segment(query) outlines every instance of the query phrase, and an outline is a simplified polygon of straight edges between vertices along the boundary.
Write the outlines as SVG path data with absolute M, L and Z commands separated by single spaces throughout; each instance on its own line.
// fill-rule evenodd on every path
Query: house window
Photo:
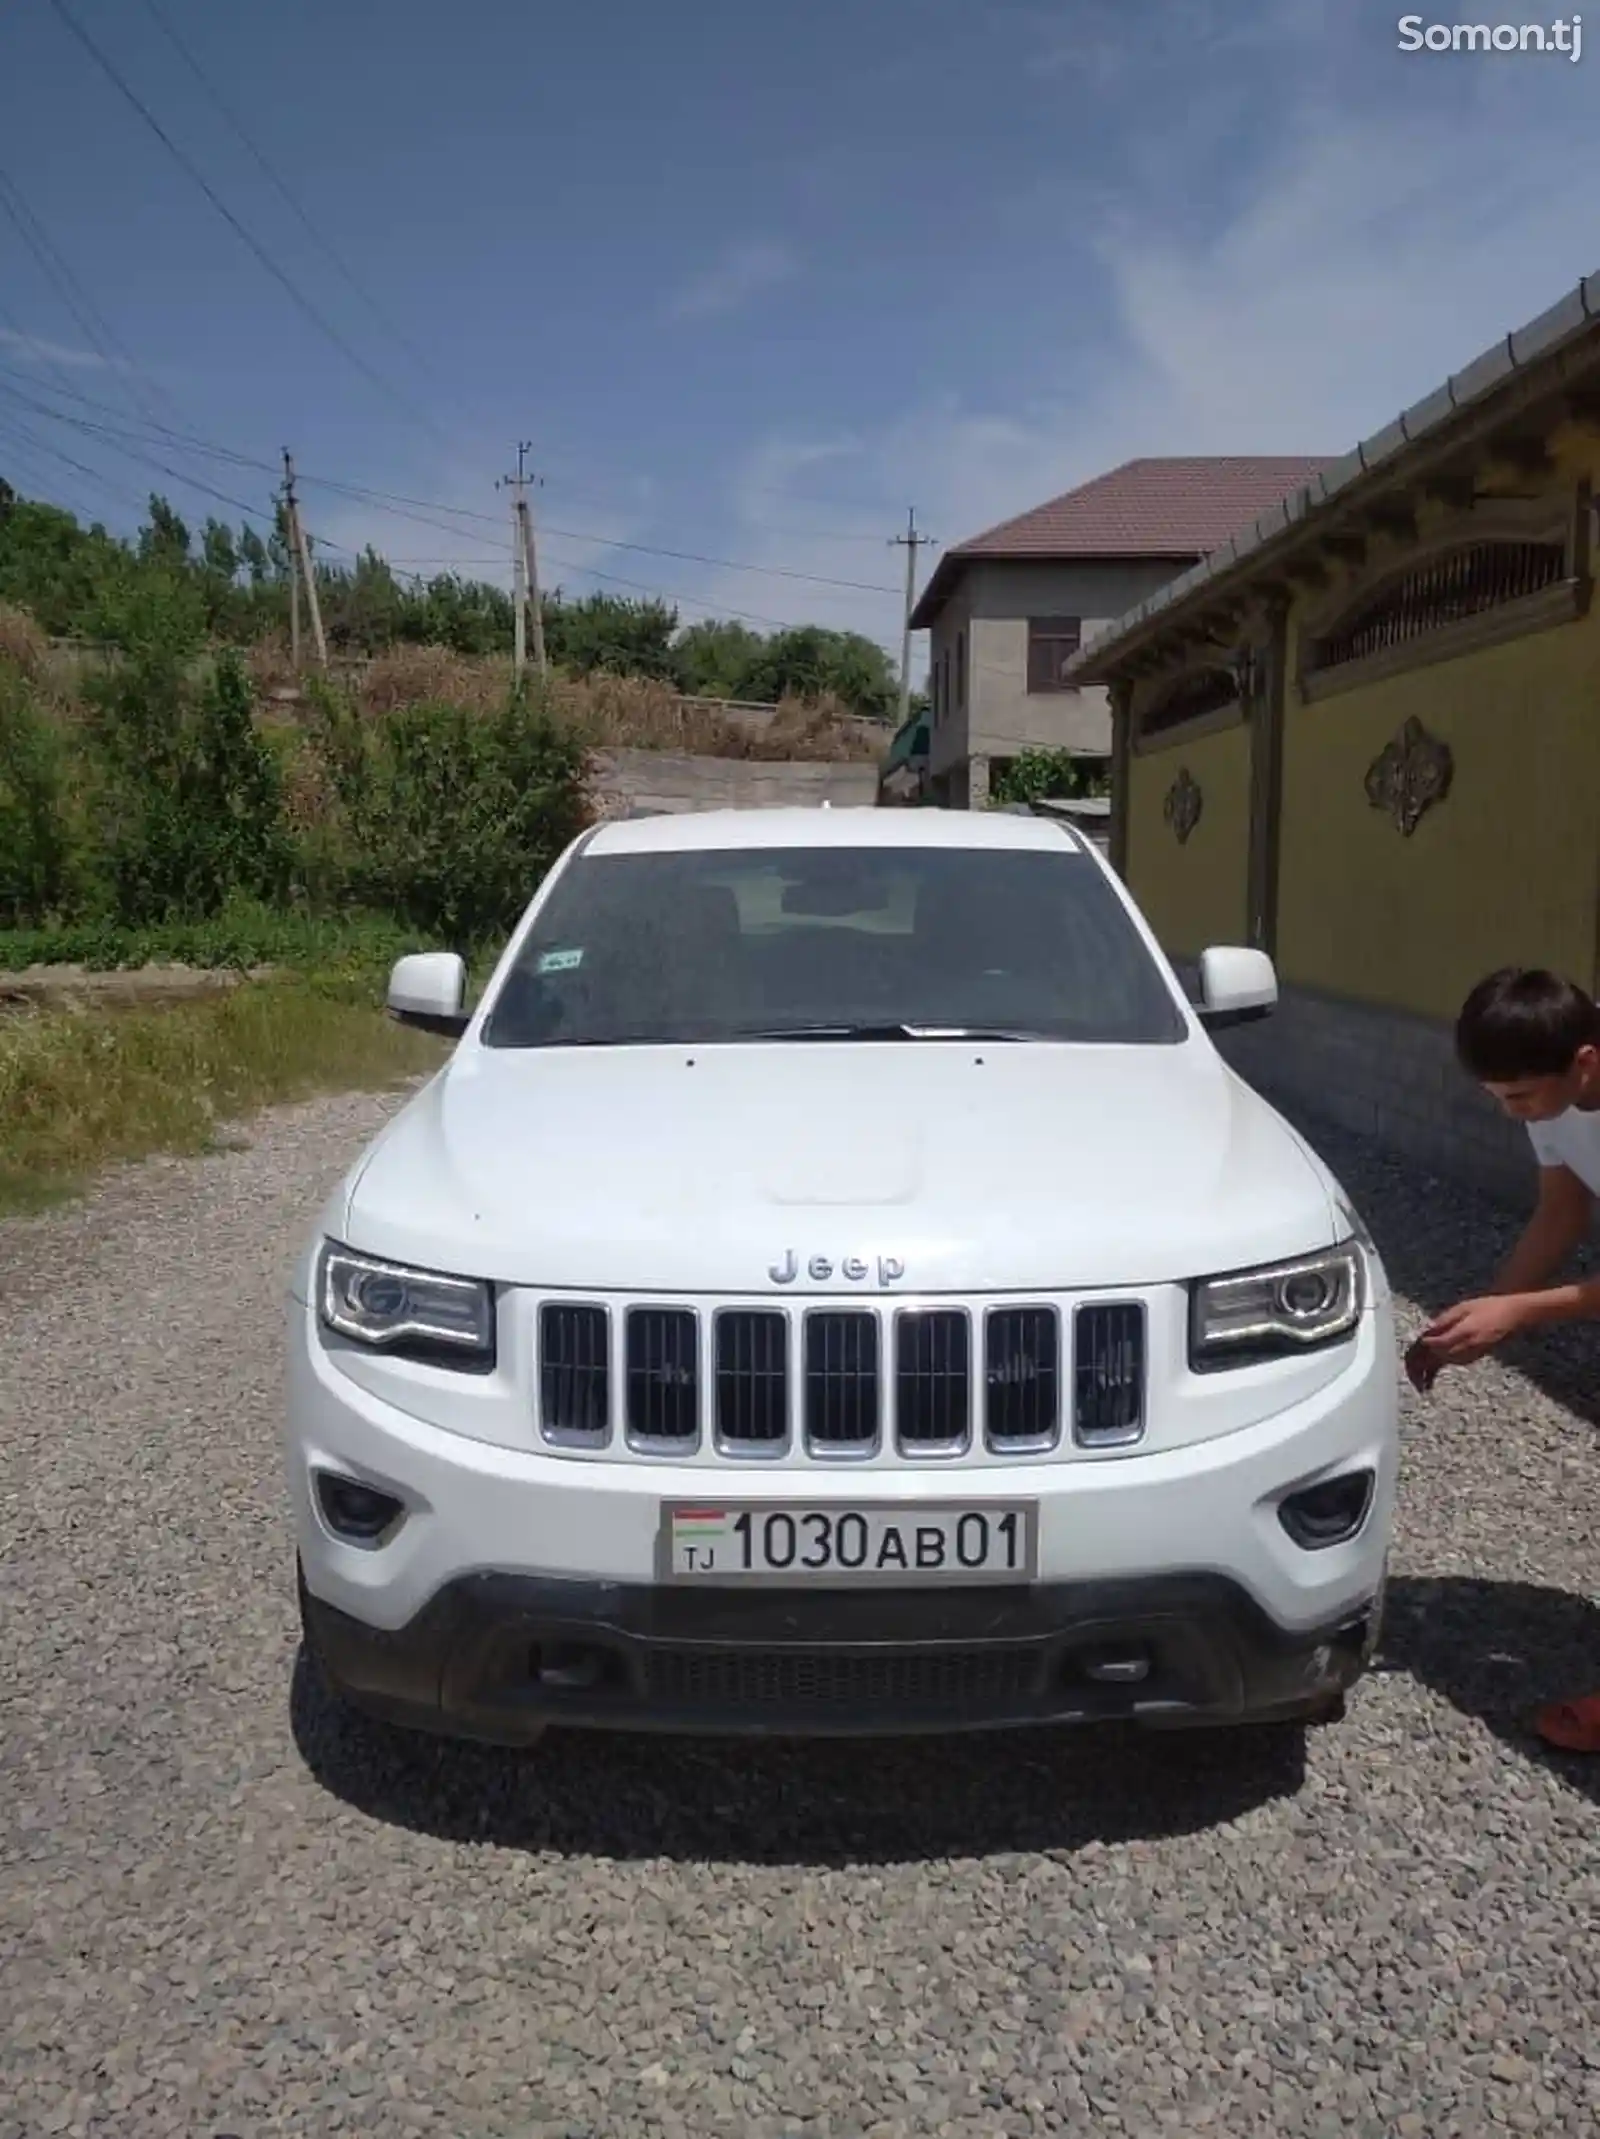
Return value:
M 1028 626 L 1027 689 L 1030 694 L 1061 692 L 1077 688 L 1062 675 L 1065 666 L 1081 645 L 1081 619 L 1074 617 L 1030 618 Z
M 956 705 L 958 710 L 964 709 L 966 702 L 966 643 L 964 633 L 958 635 L 956 643 Z
M 950 684 L 950 653 L 947 647 L 941 658 L 942 674 L 942 700 L 945 716 L 948 717 L 951 707 Z

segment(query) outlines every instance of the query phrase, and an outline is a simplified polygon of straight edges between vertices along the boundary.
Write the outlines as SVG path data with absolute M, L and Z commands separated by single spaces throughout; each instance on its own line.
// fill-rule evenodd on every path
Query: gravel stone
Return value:
M 324 1708 L 300 1668 L 278 1439 L 283 1288 L 305 1225 L 396 1098 L 357 1094 L 263 1116 L 222 1156 L 153 1162 L 110 1178 L 81 1208 L 0 1227 L 0 2126 L 7 2139 L 267 2139 L 276 2134 L 491 2139 L 748 2134 L 760 2139 L 1009 2139 L 1088 2126 L 1130 2139 L 1180 2132 L 1305 2139 L 1531 2131 L 1555 2139 L 1599 2129 L 1600 1764 L 1546 1755 L 1520 1721 L 1529 1703 L 1600 1679 L 1595 1520 L 1600 1484 L 1593 1332 L 1576 1331 L 1405 1400 L 1404 1488 L 1383 1655 L 1340 1726 L 1295 1740 L 1055 1734 L 940 1744 L 786 1746 L 566 1737 L 524 1757 L 364 1731 Z M 1401 1295 L 1404 1333 L 1491 1268 L 1515 1222 L 1326 1130 L 1316 1138 L 1374 1227 Z

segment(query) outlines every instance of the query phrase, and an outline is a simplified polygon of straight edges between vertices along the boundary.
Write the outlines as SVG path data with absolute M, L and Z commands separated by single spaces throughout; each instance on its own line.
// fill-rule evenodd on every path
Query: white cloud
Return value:
M 1066 0 L 1054 10 L 1036 9 L 1023 19 L 1028 50 L 1024 70 L 1036 78 L 1076 77 L 1099 87 L 1127 74 L 1147 73 L 1161 61 L 1173 62 L 1189 72 L 1224 58 L 1234 66 L 1245 56 L 1278 52 L 1325 36 L 1329 0 L 1207 0 L 1146 0 L 1133 27 L 1126 0 Z
M 752 241 L 729 246 L 710 266 L 687 281 L 669 301 L 669 316 L 681 321 L 702 320 L 732 314 L 766 292 L 792 279 L 798 271 L 798 262 L 788 248 L 770 241 Z
M 120 371 L 128 367 L 91 351 L 58 343 L 51 340 L 12 330 L 0 329 L 0 344 L 13 351 L 25 361 L 53 364 L 89 370 Z
M 1508 103 L 1466 115 L 1366 117 L 1299 111 L 1283 153 L 1260 172 L 1246 199 L 1197 242 L 1175 143 L 1169 187 L 1139 197 L 1165 203 L 1102 225 L 1098 245 L 1114 330 L 1086 385 L 1075 361 L 1072 399 L 971 406 L 952 395 L 921 401 L 869 436 L 812 442 L 799 433 L 762 442 L 734 489 L 746 536 L 740 552 L 830 574 L 851 551 L 780 528 L 891 536 L 913 499 L 921 524 L 950 544 L 1137 455 L 1181 453 L 1343 453 L 1600 265 L 1574 253 L 1571 199 L 1600 176 L 1600 144 L 1574 127 Z M 898 645 L 900 599 L 851 597 L 793 584 L 773 596 L 790 615 L 849 625 Z M 896 579 L 883 562 L 863 546 L 866 580 Z M 847 516 L 821 500 L 838 491 L 858 501 Z M 735 599 L 730 575 L 713 592 Z

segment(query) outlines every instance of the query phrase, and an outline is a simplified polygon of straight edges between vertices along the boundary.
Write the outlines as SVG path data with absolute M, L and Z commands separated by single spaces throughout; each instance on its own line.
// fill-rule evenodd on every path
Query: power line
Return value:
M 799 581 L 836 589 L 875 594 L 892 594 L 897 590 L 887 586 L 819 575 L 776 566 L 744 562 L 627 541 L 614 541 L 591 532 L 559 528 L 552 525 L 546 531 L 562 539 L 602 541 L 609 548 L 728 569 Z
M 543 531 L 563 539 L 596 543 L 606 550 L 624 551 L 858 593 L 893 594 L 892 588 L 775 566 L 617 539 L 596 532 L 549 526 Z M 435 516 L 443 512 L 498 528 L 499 521 L 474 510 L 418 500 L 300 471 L 298 481 L 373 505 L 390 516 L 402 518 L 459 537 L 465 529 Z M 103 439 L 117 451 L 171 475 L 173 479 L 229 503 L 239 503 L 214 487 L 183 475 L 147 454 L 117 443 L 117 428 L 51 409 L 0 383 L 0 393 L 8 393 L 38 413 L 89 436 Z M 271 464 L 157 425 L 155 429 L 181 449 L 216 455 L 242 467 L 275 474 Z M 786 629 L 790 626 L 752 612 L 728 607 L 719 612 Z M 407 560 L 467 568 L 483 560 Z M 94 405 L 88 396 L 73 395 L 81 404 Z M 611 575 L 620 586 L 640 584 Z M 139 439 L 139 433 L 122 430 L 121 437 Z M 718 614 L 711 605 L 695 604 Z
M 609 537 L 598 532 L 543 524 L 543 532 L 565 540 L 595 542 L 604 548 L 799 581 L 847 591 L 892 595 L 896 590 L 883 584 L 859 582 L 780 567 L 689 552 Z M 435 505 L 321 477 L 302 475 L 302 481 L 368 502 L 448 532 L 460 533 L 431 516 L 441 511 L 497 527 L 499 522 L 466 508 Z M 427 511 L 398 509 L 428 505 Z
M 674 590 L 663 590 L 553 552 L 552 561 L 580 578 L 589 578 L 647 596 L 667 606 L 692 609 L 713 620 L 737 620 L 780 632 L 796 628 L 792 621 L 708 601 Z M 15 426 L 37 452 L 48 454 L 143 511 L 149 501 L 138 498 L 71 456 Z M 192 486 L 237 507 L 247 518 L 276 526 L 275 517 L 206 486 Z M 504 566 L 502 559 L 482 560 L 457 560 L 453 567 L 456 571 Z M 317 537 L 317 547 L 354 557 L 359 554 L 342 545 Z M 398 561 L 383 559 L 396 576 L 421 582 L 422 574 L 395 569 Z M 191 480 L 155 462 L 146 463 L 182 483 Z
M 49 0 L 49 4 L 105 75 L 164 146 L 175 161 L 307 319 L 373 384 L 448 445 L 431 420 L 362 356 L 304 293 L 227 205 L 193 161 L 182 150 L 62 0 Z
M 304 229 L 384 330 L 420 369 L 435 377 L 428 365 L 308 213 L 303 204 L 257 143 L 155 0 L 141 0 L 145 10 L 177 52 Z
M 699 610 L 714 621 L 729 620 L 743 621 L 779 631 L 788 631 L 798 628 L 791 620 L 783 620 L 720 604 L 711 604 L 681 593 L 660 590 L 634 580 L 610 573 L 570 558 L 563 559 L 551 553 L 553 561 L 580 576 L 586 576 L 642 594 L 667 605 L 686 607 Z M 893 651 L 881 641 L 873 640 L 886 653 Z
M 92 424 L 40 402 L 33 403 L 39 413 L 93 434 L 115 434 L 138 442 L 176 445 L 181 449 L 261 471 L 274 472 L 270 463 L 212 443 L 193 434 L 148 417 L 146 432 L 128 428 L 120 421 L 126 412 L 68 385 L 53 385 L 16 366 L 0 363 L 0 376 L 22 383 L 35 393 L 48 392 L 86 408 L 101 411 L 119 421 L 109 424 Z M 147 434 L 152 431 L 158 435 L 152 441 Z M 18 340 L 26 342 L 31 338 L 18 335 Z
M 6 477 L 19 474 L 28 484 L 40 486 L 25 493 L 53 503 L 60 499 L 77 515 L 92 522 L 95 516 L 94 505 L 85 503 L 81 494 L 47 467 L 45 457 L 50 450 L 42 441 L 32 440 L 21 428 L 0 430 L 0 469 Z
M 607 548 L 814 584 L 836 590 L 891 595 L 898 590 L 881 583 L 870 583 L 779 566 L 679 550 L 605 536 L 595 530 L 578 530 L 548 524 L 544 531 L 563 539 L 597 543 Z M 336 478 L 300 472 L 300 482 L 382 508 L 394 515 L 453 534 L 464 531 L 436 517 L 441 514 L 499 531 L 501 518 L 470 508 L 388 492 Z M 158 423 L 152 427 L 183 447 L 271 473 L 271 464 Z M 51 389 L 67 393 L 80 404 L 118 414 L 107 405 L 72 389 Z M 56 420 L 78 423 L 83 429 L 82 420 L 59 415 Z M 840 536 L 826 539 L 857 539 Z
M 10 175 L 0 167 L 0 206 L 43 272 L 111 374 L 122 381 L 126 394 L 146 420 L 158 422 L 142 390 L 147 384 L 138 367 L 88 296 L 83 286 Z M 59 368 L 51 357 L 52 368 Z
M 136 465 L 150 469 L 176 483 L 229 506 L 251 521 L 276 528 L 276 515 L 145 454 L 106 438 L 105 443 Z M 144 512 L 149 508 L 149 495 L 140 498 L 45 440 L 39 439 L 11 418 L 16 433 L 29 439 L 38 451 L 46 453 L 94 481 L 109 494 Z M 318 547 L 354 558 L 359 554 L 345 545 L 314 535 Z M 0 392 L 28 406 L 27 399 L 0 383 Z
M 151 468 L 178 483 L 254 517 L 263 517 L 258 508 L 193 476 L 188 475 L 149 454 L 121 444 L 101 427 L 76 423 L 72 426 L 100 439 L 112 450 L 139 465 Z M 29 404 L 28 397 L 16 394 L 13 389 L 0 385 L 0 392 L 39 412 L 39 404 Z M 57 418 L 70 423 L 74 420 Z
M 10 422 L 14 434 L 22 438 L 38 454 L 47 455 L 88 478 L 109 494 L 136 505 L 142 512 L 147 506 L 148 500 L 134 498 L 133 494 L 110 481 L 100 472 L 89 467 L 45 440 L 40 439 L 13 418 Z

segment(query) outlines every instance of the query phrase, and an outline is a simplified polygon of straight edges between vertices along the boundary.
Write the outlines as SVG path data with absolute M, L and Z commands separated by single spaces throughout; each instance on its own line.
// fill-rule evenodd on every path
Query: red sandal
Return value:
M 1545 1743 L 1561 1750 L 1583 1754 L 1600 1754 L 1600 1692 L 1550 1704 L 1539 1711 L 1532 1720 L 1533 1729 Z

